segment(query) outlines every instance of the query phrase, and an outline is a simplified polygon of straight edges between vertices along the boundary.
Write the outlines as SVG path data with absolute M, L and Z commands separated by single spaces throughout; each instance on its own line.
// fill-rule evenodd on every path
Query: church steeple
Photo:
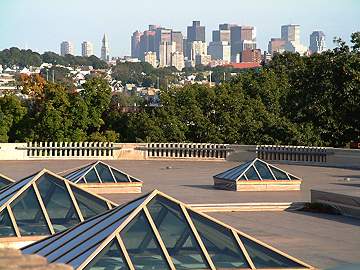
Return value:
M 109 40 L 108 42 L 108 39 L 107 34 L 105 33 L 102 40 L 101 55 L 101 60 L 105 61 L 109 61 L 110 59 Z

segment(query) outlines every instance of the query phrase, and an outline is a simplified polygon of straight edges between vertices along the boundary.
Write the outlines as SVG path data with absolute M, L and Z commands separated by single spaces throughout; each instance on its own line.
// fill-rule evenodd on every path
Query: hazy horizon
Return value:
M 68 0 L 56 0 L 52 1 L 40 0 L 2 0 L 2 6 L 0 12 L 0 50 L 11 47 L 28 48 L 39 52 L 52 51 L 59 53 L 60 43 L 65 40 L 71 41 L 75 46 L 75 51 L 77 55 L 81 54 L 81 42 L 86 40 L 93 43 L 95 54 L 99 56 L 102 36 L 105 32 L 109 36 L 111 56 L 121 56 L 130 54 L 130 36 L 135 30 L 145 31 L 150 23 L 182 31 L 186 37 L 186 27 L 191 24 L 193 20 L 200 20 L 202 25 L 206 25 L 207 42 L 211 41 L 211 31 L 217 29 L 219 23 L 234 23 L 242 25 L 252 25 L 256 27 L 258 48 L 267 50 L 268 41 L 273 37 L 280 37 L 280 25 L 295 23 L 301 25 L 301 40 L 304 45 L 309 46 L 309 36 L 313 30 L 322 30 L 326 36 L 327 47 L 332 48 L 333 44 L 332 40 L 336 36 L 348 41 L 351 32 L 360 31 L 360 1 L 354 0 L 335 1 L 327 0 L 305 0 L 301 1 L 287 0 L 259 0 L 255 2 L 236 0 L 223 0 L 220 4 L 202 0 L 195 1 L 183 0 L 179 6 L 164 0 L 157 0 L 155 4 L 149 1 L 141 0 L 124 3 L 114 0 L 107 0 L 92 2 L 81 0 L 72 1 Z

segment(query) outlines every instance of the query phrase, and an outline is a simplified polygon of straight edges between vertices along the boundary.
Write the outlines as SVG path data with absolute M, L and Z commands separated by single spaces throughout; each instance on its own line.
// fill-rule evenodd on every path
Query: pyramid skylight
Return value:
M 196 212 L 186 205 L 158 191 L 153 192 L 136 200 L 108 211 L 84 222 L 66 231 L 39 241 L 22 249 L 24 254 L 38 254 L 47 258 L 49 262 L 65 263 L 78 270 L 123 269 L 312 269 L 312 267 L 253 238 L 231 227 L 204 214 Z
M 215 178 L 220 179 L 235 181 L 260 180 L 278 180 L 282 181 L 300 180 L 300 178 L 293 175 L 260 159 L 256 158 L 256 159 L 247 162 L 241 165 L 214 176 Z
M 117 205 L 97 195 L 88 192 L 77 186 L 71 182 L 47 170 L 42 171 L 7 186 L 0 190 L 0 239 L 15 237 L 50 235 L 64 230 L 92 217 L 104 212 Z
M 8 177 L 2 174 L 0 174 L 0 189 L 9 184 L 13 183 L 14 181 Z
M 89 164 L 74 171 L 65 175 L 64 177 L 74 183 L 82 184 L 86 183 L 90 184 L 103 183 L 123 183 L 130 182 L 141 183 L 142 181 L 123 172 L 101 161 L 97 161 L 97 162 Z

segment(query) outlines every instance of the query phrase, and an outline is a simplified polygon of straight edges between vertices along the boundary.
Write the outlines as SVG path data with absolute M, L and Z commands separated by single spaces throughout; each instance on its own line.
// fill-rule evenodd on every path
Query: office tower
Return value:
M 201 65 L 206 66 L 210 65 L 211 61 L 211 57 L 210 55 L 200 54 L 201 55 L 196 55 L 195 60 L 195 66 Z
M 159 28 L 161 27 L 158 25 L 151 25 L 153 24 L 149 25 L 148 31 L 149 30 L 150 31 L 154 31 Z
M 217 42 L 210 42 L 209 46 L 208 47 L 208 54 L 212 56 L 210 57 L 214 60 L 222 60 L 229 63 L 231 62 L 231 47 L 229 44 L 229 42 L 223 41 L 219 41 Z
M 272 56 L 276 53 L 283 53 L 285 49 L 285 47 L 286 41 L 280 38 L 271 38 L 268 45 L 268 51 Z
M 245 50 L 251 50 L 256 49 L 256 31 L 255 27 L 251 26 L 243 26 L 233 25 L 230 27 L 231 35 L 230 33 L 231 45 L 231 51 L 232 61 L 237 63 L 239 59 L 242 51 Z
M 291 24 L 289 25 L 283 25 L 281 28 L 281 39 L 282 39 L 286 42 L 284 46 L 284 50 L 288 52 L 296 53 L 300 53 L 302 55 L 307 52 L 307 47 L 301 44 L 300 35 L 300 25 Z
M 281 26 L 281 39 L 285 40 L 287 42 L 291 42 L 291 41 L 295 42 L 300 43 L 300 25 L 290 24 L 289 25 L 285 25 Z
M 171 36 L 171 42 L 175 42 L 176 44 L 176 51 L 182 54 L 184 54 L 183 43 L 183 35 L 181 31 L 172 31 Z
M 139 48 L 140 59 L 144 60 L 144 56 L 146 52 L 156 52 L 155 45 L 155 38 L 156 32 L 151 30 L 147 31 L 144 31 L 143 35 L 140 38 L 140 50 Z
M 310 48 L 311 53 L 321 53 L 325 51 L 326 49 L 325 38 L 325 34 L 321 31 L 314 31 L 310 36 L 310 45 L 309 50 Z
M 148 51 L 150 52 L 145 52 L 144 59 L 144 61 L 150 64 L 155 68 L 156 68 L 158 64 L 157 61 L 157 57 L 155 52 L 154 52 Z
M 249 49 L 247 50 L 242 51 L 241 56 L 241 62 L 248 62 L 257 63 L 261 63 L 262 59 L 261 49 Z
M 84 41 L 82 44 L 82 56 L 85 57 L 91 57 L 89 56 L 94 55 L 93 46 L 93 44 L 92 43 L 88 41 Z
M 212 41 L 215 42 L 226 42 L 230 43 L 231 39 L 231 31 L 229 30 L 214 30 L 212 33 Z
M 191 51 L 190 58 L 191 60 L 195 60 L 196 55 L 207 55 L 207 46 L 205 42 L 199 41 L 195 41 L 191 43 Z
M 165 42 L 167 43 L 171 43 L 171 36 L 172 30 L 170 29 L 161 28 L 157 28 L 155 32 L 155 51 L 157 54 L 158 59 L 160 60 L 160 48 L 161 44 Z
M 101 55 L 101 60 L 106 61 L 110 61 L 110 54 L 108 38 L 106 34 L 105 33 L 102 40 Z
M 171 66 L 175 67 L 177 70 L 181 71 L 185 66 L 184 57 L 183 53 L 180 53 L 179 51 L 175 51 L 177 52 L 172 53 L 171 58 Z
M 166 67 L 171 66 L 171 59 L 172 55 L 176 50 L 176 43 L 174 42 L 162 41 L 159 48 L 159 67 Z
M 188 26 L 187 29 L 187 38 L 189 43 L 196 41 L 200 41 L 204 42 L 206 41 L 205 32 L 205 26 L 201 26 L 200 23 L 200 21 L 193 21 L 193 22 L 192 26 Z
M 143 34 L 142 32 L 136 31 L 135 31 L 132 36 L 131 39 L 131 56 L 134 58 L 141 58 L 141 53 L 140 46 L 141 38 Z
M 73 44 L 69 41 L 63 41 L 60 46 L 60 52 L 61 56 L 64 56 L 68 54 L 73 55 L 74 55 L 74 48 Z

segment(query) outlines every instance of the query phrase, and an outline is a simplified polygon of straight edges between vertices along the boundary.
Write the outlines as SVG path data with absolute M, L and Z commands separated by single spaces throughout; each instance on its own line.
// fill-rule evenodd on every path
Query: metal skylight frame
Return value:
M 268 163 L 258 158 L 256 158 L 250 162 L 249 161 L 236 167 L 230 169 L 226 171 L 216 175 L 213 177 L 215 178 L 223 180 L 233 181 L 237 182 L 238 181 L 254 181 L 247 178 L 246 173 L 251 167 L 253 167 L 259 179 L 257 180 L 262 181 L 268 180 L 275 181 L 298 181 L 302 179 L 298 177 L 293 175 L 278 167 Z M 257 161 L 263 163 L 269 170 L 273 178 L 274 179 L 263 179 L 257 168 L 255 164 Z M 272 169 L 274 169 L 278 170 L 286 175 L 288 179 L 287 180 L 283 180 L 277 179 Z M 237 169 L 242 171 L 241 172 L 236 178 L 231 179 L 230 177 L 226 177 L 226 174 L 233 173 L 229 175 L 236 175 L 236 173 Z M 246 165 L 246 167 L 241 169 L 240 168 L 245 165 Z M 243 178 L 245 179 L 240 179 Z
M 78 183 L 82 180 L 86 185 L 89 182 L 86 180 L 86 176 L 93 168 L 99 180 L 99 183 L 104 183 L 101 178 L 99 173 L 96 167 L 99 163 L 109 168 L 109 170 L 112 176 L 114 183 L 127 183 L 125 182 L 118 182 L 113 172 L 113 170 L 114 170 L 127 177 L 129 183 L 142 183 L 144 182 L 120 170 L 101 161 L 95 161 L 97 162 L 90 163 L 81 167 L 76 169 L 70 173 L 64 175 L 63 177 L 74 183 Z M 95 184 L 93 183 L 89 183 L 90 184 Z M 106 183 L 110 183 L 112 182 L 108 182 Z
M 80 218 L 80 222 L 84 221 L 83 213 L 81 212 L 78 199 L 74 196 L 75 189 L 80 190 L 104 202 L 109 210 L 117 206 L 117 204 L 103 197 L 85 190 L 77 185 L 62 177 L 48 170 L 44 169 L 39 172 L 7 186 L 0 190 L 0 214 L 4 211 L 10 216 L 12 228 L 15 232 L 15 236 L 0 236 L 0 240 L 7 241 L 15 238 L 19 238 L 23 239 L 28 238 L 32 239 L 43 235 L 23 236 L 22 236 L 12 209 L 10 205 L 20 196 L 30 188 L 34 190 L 36 198 L 40 206 L 41 211 L 45 219 L 46 225 L 51 235 L 55 234 L 55 230 L 51 221 L 50 216 L 38 189 L 37 182 L 43 175 L 49 175 L 64 183 L 66 191 L 69 195 L 71 201 L 71 205 L 74 207 L 76 215 Z M 74 190 L 71 188 L 74 187 Z
M 171 257 L 163 241 L 159 231 L 147 206 L 156 196 L 161 196 L 179 206 L 184 217 L 202 251 L 206 261 L 212 270 L 216 268 L 190 216 L 190 211 L 195 213 L 210 221 L 223 227 L 232 233 L 238 248 L 243 254 L 250 268 L 238 268 L 245 269 L 257 270 L 255 269 L 269 270 L 274 268 L 257 268 L 252 260 L 240 238 L 244 237 L 269 250 L 301 266 L 290 268 L 286 268 L 287 270 L 308 269 L 315 269 L 315 268 L 258 240 L 234 228 L 203 213 L 195 211 L 190 207 L 183 203 L 159 191 L 155 190 L 154 191 L 133 201 L 102 214 L 72 228 L 62 233 L 37 242 L 22 249 L 24 253 L 28 254 L 35 253 L 41 255 L 43 250 L 53 243 L 59 242 L 58 248 L 49 253 L 46 257 L 53 252 L 59 251 L 65 255 L 72 251 L 65 250 L 60 250 L 64 247 L 65 243 L 61 243 L 61 238 L 68 239 L 67 235 L 77 230 L 82 234 L 85 233 L 82 227 L 87 225 L 89 228 L 97 226 L 102 220 L 106 219 L 105 215 L 110 215 L 111 211 L 115 215 L 122 211 L 123 213 L 119 218 L 126 217 L 116 229 L 103 240 L 99 242 L 94 246 L 90 247 L 91 252 L 87 254 L 86 258 L 76 264 L 70 264 L 74 259 L 69 262 L 62 260 L 60 262 L 67 263 L 73 266 L 75 270 L 84 270 L 97 256 L 105 248 L 113 241 L 116 241 L 125 259 L 124 262 L 130 270 L 135 270 L 134 266 L 128 253 L 125 245 L 120 234 L 125 227 L 136 217 L 141 213 L 144 213 L 153 233 L 155 236 L 168 265 L 170 269 L 176 269 Z M 75 250 L 81 258 L 85 252 L 90 250 Z M 51 262 L 59 262 L 58 260 L 48 260 Z M 134 206 L 133 204 L 137 205 L 135 209 L 130 209 Z M 97 223 L 91 226 L 90 222 Z M 75 235 L 73 241 L 77 240 Z M 286 269 L 284 268 L 275 268 L 277 269 Z M 126 210 L 129 206 L 131 208 Z

